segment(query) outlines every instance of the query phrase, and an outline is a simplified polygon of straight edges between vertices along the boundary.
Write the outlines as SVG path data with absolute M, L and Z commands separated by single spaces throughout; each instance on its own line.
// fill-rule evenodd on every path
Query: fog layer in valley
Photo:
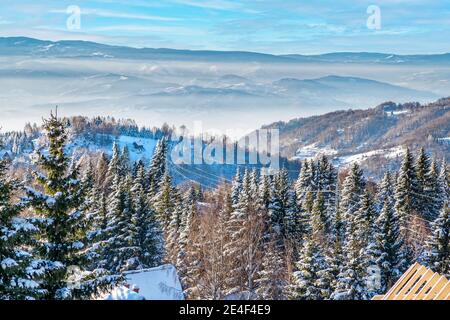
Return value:
M 134 119 L 141 125 L 158 126 L 165 122 L 178 126 L 183 124 L 191 128 L 195 121 L 202 121 L 204 129 L 215 128 L 234 136 L 274 121 L 325 113 L 336 109 L 367 108 L 388 100 L 399 102 L 414 101 L 427 102 L 450 93 L 450 63 L 425 59 L 405 62 L 397 57 L 395 61 L 387 61 L 361 59 L 350 61 L 345 57 L 331 59 L 301 59 L 267 55 L 262 58 L 254 54 L 242 57 L 242 53 L 235 59 L 201 55 L 194 52 L 177 52 L 176 56 L 141 54 L 116 54 L 95 48 L 82 48 L 88 44 L 77 42 L 66 47 L 63 54 L 54 54 L 49 46 L 38 42 L 23 49 L 24 41 L 11 42 L 0 44 L 0 125 L 4 130 L 21 129 L 26 121 L 39 122 L 57 104 L 60 108 L 62 115 L 100 115 Z

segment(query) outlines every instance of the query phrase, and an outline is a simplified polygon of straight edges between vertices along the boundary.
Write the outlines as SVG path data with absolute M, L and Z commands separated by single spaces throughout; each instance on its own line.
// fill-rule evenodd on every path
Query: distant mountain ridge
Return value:
M 71 40 L 52 41 L 23 37 L 0 37 L 0 56 L 11 55 L 66 57 L 126 58 L 131 59 L 178 60 L 193 59 L 227 61 L 252 61 L 289 63 L 304 62 L 326 62 L 359 63 L 401 64 L 416 63 L 450 63 L 450 53 L 413 55 L 401 55 L 386 53 L 358 52 L 341 52 L 310 55 L 295 54 L 277 55 L 263 53 L 240 51 L 185 50 L 162 48 L 138 48 L 103 44 L 89 41 Z
M 276 55 L 248 52 L 197 51 L 168 49 L 136 48 L 108 45 L 84 41 L 46 41 L 23 37 L 0 38 L 0 126 L 5 130 L 18 130 L 27 122 L 38 122 L 45 113 L 57 104 L 67 116 L 82 115 L 86 116 L 109 115 L 118 118 L 138 119 L 140 125 L 162 125 L 166 121 L 177 126 L 183 125 L 190 126 L 197 121 L 203 122 L 206 127 L 223 131 L 234 130 L 233 137 L 240 135 L 239 131 L 253 130 L 266 123 L 321 114 L 336 110 L 367 108 L 390 100 L 398 102 L 417 101 L 421 103 L 428 103 L 447 95 L 450 90 L 450 63 L 440 62 L 449 55 L 404 56 L 379 53 L 334 53 L 319 55 Z

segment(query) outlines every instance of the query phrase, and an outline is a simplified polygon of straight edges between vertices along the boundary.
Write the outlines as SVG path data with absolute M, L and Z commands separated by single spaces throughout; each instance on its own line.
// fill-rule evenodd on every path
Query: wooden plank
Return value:
M 436 273 L 433 273 L 432 277 L 428 280 L 427 284 L 420 290 L 416 296 L 416 300 L 422 300 L 425 296 L 426 292 L 427 294 L 428 289 L 432 288 L 434 285 L 439 279 L 440 275 Z
M 436 283 L 431 289 L 425 296 L 423 299 L 424 300 L 430 300 L 434 299 L 437 293 L 446 285 L 447 281 L 447 280 L 444 276 L 440 276 L 438 281 Z
M 443 300 L 450 300 L 450 292 L 449 292 L 445 299 Z
M 450 293 L 450 281 L 447 280 L 447 282 L 443 288 L 441 290 L 436 296 L 434 299 L 435 300 L 446 300 L 448 296 Z
M 417 270 L 407 281 L 405 285 L 398 290 L 396 292 L 395 296 L 394 296 L 396 300 L 398 299 L 402 299 L 405 294 L 409 292 L 410 288 L 414 285 L 415 285 L 416 280 L 419 280 L 422 276 L 425 271 L 426 271 L 426 267 L 420 266 Z
M 414 263 L 400 278 L 393 286 L 385 295 L 383 299 L 384 300 L 389 300 L 395 295 L 394 293 L 406 283 L 409 279 L 416 271 L 419 267 L 420 266 L 418 263 Z
M 402 297 L 400 298 L 403 300 L 414 300 L 417 295 L 416 293 L 422 286 L 426 286 L 426 284 L 432 276 L 433 276 L 434 272 L 428 269 L 425 269 L 425 272 L 421 274 L 420 278 L 412 288 L 411 288 L 409 292 Z
M 400 278 L 385 295 L 378 295 L 373 297 L 372 300 L 431 300 L 433 299 L 438 300 L 450 300 L 450 281 L 444 276 L 442 276 L 423 266 L 415 262 Z

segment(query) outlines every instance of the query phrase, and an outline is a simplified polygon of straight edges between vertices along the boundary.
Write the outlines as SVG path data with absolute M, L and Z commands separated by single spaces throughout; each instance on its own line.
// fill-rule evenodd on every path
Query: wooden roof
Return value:
M 444 276 L 434 272 L 431 270 L 415 262 L 402 276 L 385 295 L 377 295 L 371 300 L 450 300 L 450 281 Z

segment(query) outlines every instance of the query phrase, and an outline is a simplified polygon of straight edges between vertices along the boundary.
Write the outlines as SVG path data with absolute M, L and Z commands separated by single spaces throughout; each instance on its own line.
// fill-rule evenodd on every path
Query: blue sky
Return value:
M 450 0 L 371 0 L 315 0 L 170 0 L 157 1 L 139 0 L 98 0 L 94 1 L 60 0 L 22 0 L 14 1 L 0 0 L 0 36 L 27 36 L 49 40 L 72 39 L 90 40 L 104 43 L 144 47 L 166 47 L 184 49 L 232 50 L 253 51 L 280 54 L 290 53 L 311 54 L 341 51 L 359 51 L 407 54 L 450 52 Z M 67 15 L 66 10 L 71 4 L 81 8 L 81 30 L 68 30 L 66 26 Z M 369 16 L 366 9 L 371 5 L 378 5 L 381 13 L 381 30 L 368 29 L 366 23 Z

